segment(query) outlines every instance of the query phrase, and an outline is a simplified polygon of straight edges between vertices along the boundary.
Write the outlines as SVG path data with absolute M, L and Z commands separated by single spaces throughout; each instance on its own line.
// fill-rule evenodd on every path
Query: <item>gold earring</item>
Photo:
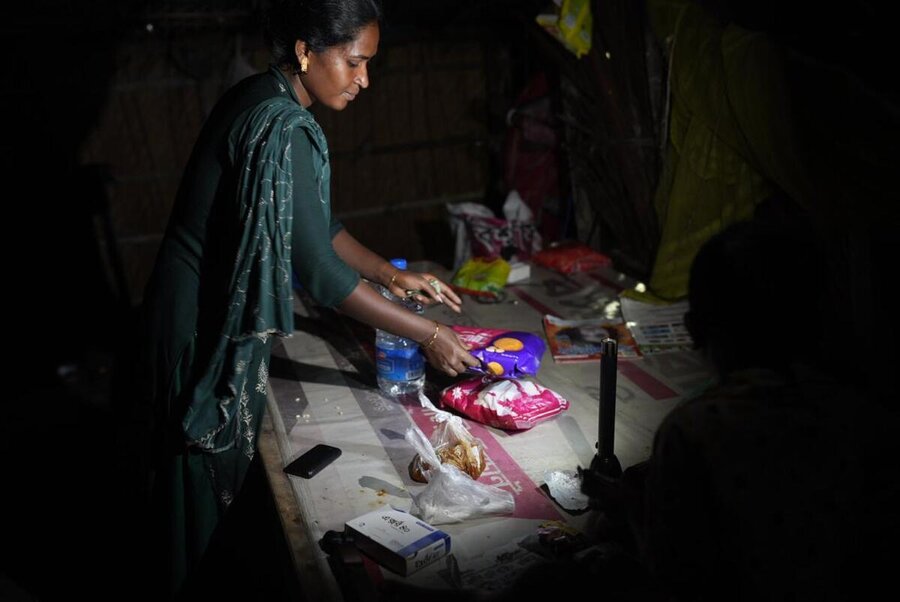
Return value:
M 304 55 L 300 59 L 300 72 L 305 75 L 308 71 L 309 63 L 308 57 Z

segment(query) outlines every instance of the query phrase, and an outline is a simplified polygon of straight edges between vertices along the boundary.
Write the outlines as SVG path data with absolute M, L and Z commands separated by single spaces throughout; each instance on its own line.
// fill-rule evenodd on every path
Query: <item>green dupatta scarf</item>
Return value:
M 230 282 L 228 310 L 219 342 L 195 389 L 182 424 L 188 443 L 206 452 L 215 453 L 238 448 L 250 459 L 254 454 L 257 426 L 265 405 L 268 357 L 258 357 L 271 349 L 266 343 L 271 335 L 289 337 L 293 331 L 293 304 L 291 270 L 291 228 L 293 217 L 293 184 L 290 140 L 293 130 L 299 126 L 305 129 L 318 152 L 314 161 L 319 187 L 320 200 L 327 209 L 330 174 L 327 144 L 321 129 L 309 112 L 295 101 L 285 98 L 275 98 L 251 110 L 249 117 L 235 139 L 233 161 L 238 170 L 236 218 L 243 227 Z M 255 374 L 250 374 L 250 366 L 258 366 Z M 252 397 L 263 398 L 252 404 Z

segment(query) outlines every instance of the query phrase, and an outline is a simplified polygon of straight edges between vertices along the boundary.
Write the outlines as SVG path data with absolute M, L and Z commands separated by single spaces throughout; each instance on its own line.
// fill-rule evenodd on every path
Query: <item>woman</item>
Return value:
M 247 78 L 225 94 L 210 114 L 189 161 L 145 297 L 144 318 L 146 405 L 161 444 L 152 467 L 155 513 L 168 537 L 173 586 L 176 590 L 203 555 L 211 535 L 239 489 L 255 451 L 256 437 L 265 403 L 267 368 L 274 336 L 287 336 L 293 331 L 291 269 L 314 299 L 372 326 L 421 342 L 427 361 L 452 376 L 477 363 L 450 330 L 388 302 L 359 277 L 384 285 L 399 296 L 410 290 L 423 291 L 416 298 L 425 304 L 444 303 L 459 312 L 460 299 L 449 286 L 430 274 L 400 271 L 355 240 L 331 215 L 329 194 L 330 174 L 326 139 L 307 107 L 316 102 L 341 111 L 370 85 L 366 66 L 378 50 L 380 10 L 375 0 L 278 2 L 269 16 L 268 30 L 277 63 L 266 73 Z

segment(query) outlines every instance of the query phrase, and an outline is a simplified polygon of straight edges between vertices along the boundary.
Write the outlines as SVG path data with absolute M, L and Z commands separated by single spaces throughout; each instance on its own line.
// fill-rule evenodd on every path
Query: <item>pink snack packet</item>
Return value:
M 508 430 L 528 430 L 539 422 L 554 416 L 569 408 L 569 402 L 558 394 L 532 381 L 517 379 L 496 379 L 485 376 L 461 381 L 445 389 L 441 395 L 441 405 L 452 408 L 472 419 L 488 425 Z

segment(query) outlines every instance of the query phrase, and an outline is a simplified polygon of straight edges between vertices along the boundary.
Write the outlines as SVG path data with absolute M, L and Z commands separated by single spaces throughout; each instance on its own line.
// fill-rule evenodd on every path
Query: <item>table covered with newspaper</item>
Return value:
M 403 435 L 414 424 L 428 436 L 434 428 L 434 411 L 410 399 L 396 400 L 384 396 L 376 386 L 372 330 L 298 295 L 295 305 L 295 335 L 277 344 L 269 369 L 269 406 L 260 448 L 301 583 L 311 599 L 343 599 L 342 592 L 319 542 L 328 531 L 343 531 L 346 522 L 384 506 L 408 511 L 422 485 L 410 479 L 409 466 L 415 452 Z M 599 362 L 556 362 L 548 349 L 533 380 L 567 399 L 568 410 L 525 431 L 504 431 L 465 418 L 466 426 L 484 445 L 488 464 L 478 480 L 510 492 L 516 504 L 512 515 L 484 517 L 438 526 L 452 538 L 451 554 L 405 578 L 366 560 L 369 578 L 399 579 L 418 586 L 491 590 L 540 557 L 527 543 L 547 524 L 578 530 L 586 527 L 592 513 L 569 512 L 548 495 L 544 480 L 555 471 L 571 471 L 590 465 L 598 437 Z M 619 309 L 619 293 L 635 284 L 609 268 L 567 276 L 532 265 L 529 278 L 507 285 L 503 296 L 492 304 L 465 297 L 461 315 L 442 306 L 428 308 L 425 315 L 443 323 L 531 332 L 543 336 L 543 319 L 548 315 L 570 320 L 615 315 Z M 665 415 L 683 399 L 703 389 L 711 378 L 710 370 L 696 351 L 682 350 L 619 359 L 616 398 L 615 453 L 624 468 L 648 458 L 655 431 Z M 309 480 L 283 474 L 282 467 L 320 442 L 341 448 L 342 456 Z M 455 380 L 429 371 L 424 393 L 438 407 L 441 390 Z M 411 265 L 449 279 L 448 271 L 433 263 Z

